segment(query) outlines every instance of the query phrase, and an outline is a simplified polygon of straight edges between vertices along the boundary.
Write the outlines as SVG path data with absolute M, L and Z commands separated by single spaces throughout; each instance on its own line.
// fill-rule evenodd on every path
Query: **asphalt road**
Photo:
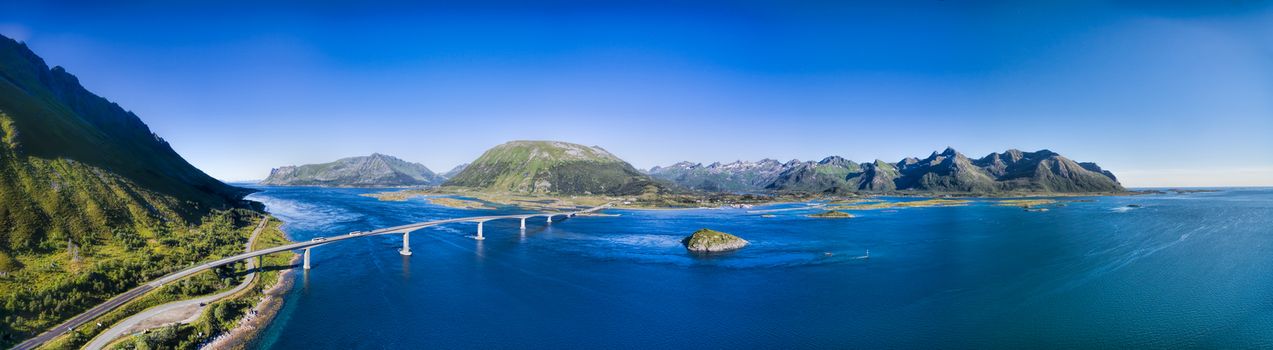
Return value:
M 83 348 L 91 350 L 98 350 L 103 348 L 135 326 L 154 317 L 177 309 L 194 307 L 219 300 L 239 292 L 251 285 L 256 276 L 255 263 L 252 259 L 247 259 L 249 273 L 244 277 L 243 281 L 232 289 L 220 293 L 184 300 L 176 301 L 147 309 L 142 312 L 129 317 L 117 323 L 107 330 L 100 333 L 88 344 Z M 245 252 L 250 252 L 255 241 L 268 222 L 268 217 L 265 217 L 253 232 L 245 247 Z M 199 311 L 204 307 L 198 306 Z

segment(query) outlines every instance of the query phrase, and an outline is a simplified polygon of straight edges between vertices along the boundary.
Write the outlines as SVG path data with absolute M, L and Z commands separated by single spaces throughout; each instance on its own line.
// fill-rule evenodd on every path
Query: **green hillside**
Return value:
M 50 68 L 23 44 L 0 36 L 0 347 L 7 347 L 150 278 L 223 251 L 241 241 L 236 228 L 250 222 L 255 213 L 234 208 L 247 205 L 240 198 L 248 191 L 223 184 L 190 165 L 133 114 L 83 88 L 75 77 L 59 67 Z
M 639 194 L 660 189 L 651 178 L 602 148 L 555 141 L 513 141 L 493 147 L 443 185 L 475 188 L 492 191 L 545 194 L 595 194 L 628 195 Z

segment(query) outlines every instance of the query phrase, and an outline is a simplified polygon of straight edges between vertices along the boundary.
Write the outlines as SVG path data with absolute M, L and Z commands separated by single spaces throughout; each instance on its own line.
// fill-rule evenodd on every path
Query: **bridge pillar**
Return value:
M 528 218 L 521 218 L 520 223 L 520 229 L 524 230 L 525 228 L 526 230 L 526 219 Z
M 399 251 L 400 255 L 408 256 L 412 255 L 409 245 L 409 232 L 403 232 L 403 247 Z
M 310 259 L 310 248 L 306 248 L 304 249 L 303 258 L 303 269 L 307 270 L 311 268 Z
M 479 221 L 478 224 L 477 229 L 477 233 L 476 237 L 473 238 L 476 240 L 484 240 L 483 233 L 483 226 L 484 222 Z
M 549 224 L 551 224 L 553 222 L 552 217 L 553 216 L 549 215 L 548 214 L 546 222 Z

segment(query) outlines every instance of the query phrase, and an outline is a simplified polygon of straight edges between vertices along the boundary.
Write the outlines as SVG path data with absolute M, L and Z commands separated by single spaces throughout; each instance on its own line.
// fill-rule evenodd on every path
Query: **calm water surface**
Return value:
M 412 257 L 400 257 L 401 236 L 372 237 L 315 248 L 312 270 L 298 274 L 281 312 L 254 346 L 279 349 L 478 348 L 1039 348 L 1146 347 L 1273 348 L 1273 189 L 1234 189 L 1214 193 L 1092 198 L 1040 213 L 979 202 L 971 206 L 854 212 L 858 218 L 843 220 L 805 218 L 812 210 L 782 211 L 767 219 L 740 209 L 667 211 L 609 210 L 622 216 L 577 218 L 554 223 L 530 222 L 522 233 L 516 220 L 487 222 L 484 241 L 471 240 L 475 224 L 456 224 L 412 233 Z M 286 222 L 285 229 L 294 241 L 443 218 L 519 212 L 515 209 L 459 210 L 430 205 L 420 200 L 384 202 L 358 195 L 376 190 L 265 187 L 253 197 Z M 678 243 L 682 237 L 704 226 L 750 239 L 752 245 L 734 253 L 709 256 L 689 255 Z M 871 259 L 857 259 L 869 248 Z

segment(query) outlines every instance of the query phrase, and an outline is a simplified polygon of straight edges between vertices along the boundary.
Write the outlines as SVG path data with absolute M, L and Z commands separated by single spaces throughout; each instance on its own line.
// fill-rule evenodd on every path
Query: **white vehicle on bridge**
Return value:
M 321 242 L 326 241 L 326 238 L 324 237 L 315 237 L 317 238 L 313 238 L 311 241 L 317 242 Z
M 364 234 L 366 232 L 360 231 L 354 231 L 349 233 L 350 236 L 356 236 Z

